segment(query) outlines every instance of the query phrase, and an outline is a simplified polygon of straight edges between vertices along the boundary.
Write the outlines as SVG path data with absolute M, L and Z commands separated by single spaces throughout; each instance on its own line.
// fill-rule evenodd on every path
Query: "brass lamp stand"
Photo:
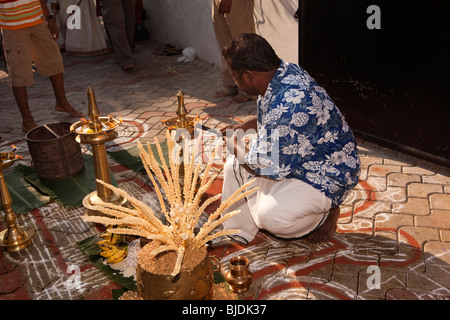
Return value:
M 187 116 L 187 111 L 184 102 L 184 94 L 180 89 L 177 95 L 178 103 L 176 112 L 177 116 L 162 121 L 163 123 L 170 132 L 173 130 L 187 130 L 189 133 L 191 138 L 193 138 L 194 134 L 195 125 L 198 118 L 190 117 Z M 183 185 L 184 170 L 184 166 L 180 166 L 179 173 L 181 180 L 180 184 Z M 184 139 L 182 134 L 178 139 L 177 143 L 179 143 Z M 182 156 L 182 153 L 179 155 Z
M 192 135 L 194 130 L 195 124 L 198 119 L 198 117 L 195 118 L 187 116 L 187 111 L 184 102 L 184 95 L 180 89 L 177 94 L 178 104 L 176 112 L 177 116 L 175 117 L 164 120 L 162 121 L 168 130 L 174 130 L 183 129 L 188 130 L 192 137 Z
M 94 167 L 96 179 L 101 180 L 108 184 L 111 184 L 111 177 L 107 157 L 105 143 L 114 139 L 118 136 L 115 130 L 119 125 L 121 121 L 111 116 L 101 116 L 97 106 L 93 89 L 89 86 L 87 91 L 89 107 L 88 114 L 90 120 L 82 120 L 73 124 L 70 129 L 78 135 L 76 139 L 79 143 L 88 144 L 92 146 L 94 162 Z M 109 189 L 96 181 L 96 191 L 89 194 L 83 199 L 83 205 L 87 202 L 92 203 L 92 200 L 96 197 L 100 198 L 102 201 L 119 205 L 123 205 L 126 201 L 121 197 L 116 195 Z M 104 215 L 99 212 L 93 212 L 88 208 L 86 214 Z
M 34 235 L 35 231 L 31 226 L 18 227 L 16 221 L 16 217 L 12 209 L 12 200 L 5 181 L 3 171 L 11 166 L 13 162 L 20 158 L 12 152 L 0 153 L 0 186 L 1 200 L 5 213 L 5 220 L 8 228 L 0 232 L 0 247 L 4 248 L 9 252 L 14 252 L 19 251 L 27 247 L 31 244 L 33 235 Z

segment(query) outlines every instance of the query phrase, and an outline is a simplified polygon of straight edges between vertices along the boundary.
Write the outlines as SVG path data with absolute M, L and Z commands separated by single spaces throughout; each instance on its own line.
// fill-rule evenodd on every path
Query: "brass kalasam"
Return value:
M 182 271 L 175 276 L 155 274 L 149 272 L 145 270 L 138 264 L 136 274 L 137 287 L 140 298 L 144 300 L 207 300 L 212 299 L 210 295 L 213 282 L 213 276 L 211 262 L 207 253 L 202 262 L 192 269 Z

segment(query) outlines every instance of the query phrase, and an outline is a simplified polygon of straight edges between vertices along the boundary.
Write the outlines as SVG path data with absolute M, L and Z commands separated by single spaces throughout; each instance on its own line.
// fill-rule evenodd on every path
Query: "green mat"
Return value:
M 68 208 L 73 208 L 80 207 L 85 196 L 90 193 L 96 190 L 94 164 L 92 155 L 84 155 L 85 170 L 76 176 L 60 181 L 41 181 L 37 176 L 33 168 L 19 164 L 12 170 L 5 173 L 5 181 L 12 199 L 12 206 L 13 212 L 17 214 L 26 213 L 36 208 L 42 207 L 49 202 L 51 197 L 56 202 Z M 137 172 L 145 173 L 142 162 L 139 155 L 139 150 L 137 145 L 128 149 L 117 151 L 108 151 L 108 155 L 117 162 Z M 160 143 L 160 144 L 166 163 L 170 168 L 168 154 L 168 146 L 166 141 Z M 152 143 L 151 147 L 157 161 L 161 164 L 156 145 Z M 117 186 L 116 178 L 111 173 L 111 181 L 114 186 Z
M 56 202 L 68 208 L 76 208 L 81 206 L 83 198 L 90 193 L 96 190 L 95 174 L 93 156 L 91 155 L 84 155 L 85 170 L 76 176 L 59 181 L 41 181 L 37 176 L 33 168 L 20 165 L 22 168 L 25 180 L 42 193 L 48 195 Z M 111 174 L 111 181 L 112 185 L 117 186 L 116 180 L 113 174 Z
M 28 184 L 25 180 L 23 172 L 25 167 L 19 164 L 10 171 L 4 174 L 6 184 L 12 200 L 12 211 L 16 214 L 26 213 L 36 208 L 41 207 L 49 202 L 50 198 L 49 196 L 38 192 L 37 190 Z M 0 203 L 0 208 L 4 208 L 3 207 Z

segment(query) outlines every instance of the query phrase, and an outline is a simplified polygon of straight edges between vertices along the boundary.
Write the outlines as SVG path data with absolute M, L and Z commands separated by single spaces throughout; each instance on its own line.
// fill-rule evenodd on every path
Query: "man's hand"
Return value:
M 49 18 L 51 19 L 47 19 L 49 29 L 53 39 L 56 41 L 58 39 L 59 35 L 59 31 L 55 21 L 53 18 Z M 44 16 L 46 17 L 50 15 L 46 2 L 46 0 L 39 0 L 40 3 L 43 11 Z
M 257 130 L 257 118 L 256 116 L 240 124 L 235 125 L 231 125 L 225 126 L 226 127 L 220 129 L 221 134 L 224 136 L 226 136 L 226 134 L 227 130 L 231 130 L 235 131 L 240 129 L 241 130 L 244 132 L 246 132 L 248 130 Z
M 54 40 L 57 40 L 59 36 L 59 31 L 55 21 L 53 20 L 55 19 L 49 19 L 47 20 L 49 29 L 52 36 Z
M 219 4 L 218 11 L 218 12 L 223 14 L 228 13 L 232 12 L 231 11 L 232 4 L 232 0 L 221 0 Z

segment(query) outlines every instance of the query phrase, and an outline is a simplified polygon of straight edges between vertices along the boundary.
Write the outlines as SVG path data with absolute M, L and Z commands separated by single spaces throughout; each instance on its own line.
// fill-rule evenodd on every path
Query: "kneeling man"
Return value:
M 222 52 L 234 80 L 241 90 L 250 95 L 257 95 L 257 117 L 242 124 L 222 129 L 222 134 L 227 135 L 226 146 L 234 155 L 225 163 L 222 202 L 233 194 L 240 186 L 249 180 L 255 179 L 259 190 L 230 207 L 228 211 L 240 209 L 241 213 L 225 221 L 223 225 L 225 229 L 240 229 L 241 233 L 232 239 L 239 239 L 245 243 L 253 240 L 259 229 L 264 229 L 278 237 L 287 238 L 305 237 L 312 243 L 326 242 L 333 236 L 339 215 L 339 206 L 358 182 L 360 163 L 355 139 L 343 116 L 325 90 L 298 65 L 281 60 L 267 41 L 257 34 L 242 34 L 234 39 Z M 240 142 L 241 135 L 251 129 L 256 130 L 256 139 L 247 147 Z

